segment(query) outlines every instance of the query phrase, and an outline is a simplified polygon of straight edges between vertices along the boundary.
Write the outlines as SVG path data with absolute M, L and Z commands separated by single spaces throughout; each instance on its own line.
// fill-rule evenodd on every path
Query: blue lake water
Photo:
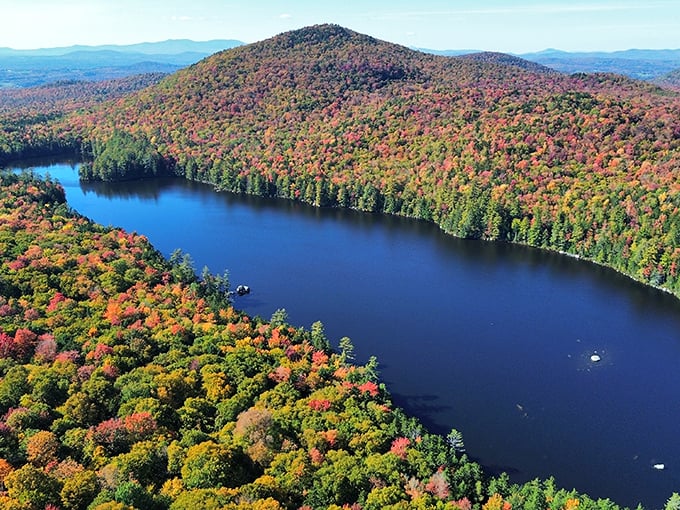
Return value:
M 453 427 L 462 431 L 469 454 L 490 470 L 506 470 L 516 482 L 555 475 L 558 485 L 634 507 L 640 501 L 648 508 L 661 508 L 672 492 L 680 490 L 680 300 L 638 284 L 610 270 L 567 257 L 518 246 L 453 239 L 425 222 L 342 210 L 313 208 L 299 203 L 214 192 L 210 186 L 174 179 L 106 184 L 80 184 L 75 166 L 55 165 L 37 168 L 63 183 L 70 206 L 97 222 L 144 234 L 167 257 L 176 247 L 190 253 L 199 272 L 204 265 L 217 274 L 229 270 L 232 285 L 248 284 L 253 294 L 236 299 L 236 307 L 268 319 L 276 309 L 285 308 L 291 324 L 307 327 L 321 319 L 333 344 L 344 335 L 352 338 L 359 362 L 376 355 L 382 377 L 398 404 L 419 417 L 432 431 L 446 433 Z M 654 470 L 654 463 L 665 463 L 665 471 Z M 589 359 L 595 352 L 602 358 L 597 364 Z

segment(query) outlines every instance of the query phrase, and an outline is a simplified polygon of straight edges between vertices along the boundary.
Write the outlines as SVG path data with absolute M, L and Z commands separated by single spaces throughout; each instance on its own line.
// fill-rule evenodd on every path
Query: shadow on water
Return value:
M 162 194 L 180 184 L 181 179 L 172 177 L 164 177 L 151 180 L 136 181 L 135 187 L 126 182 L 81 182 L 80 186 L 85 194 L 92 193 L 99 197 L 108 199 L 117 198 L 129 200 L 131 199 L 140 200 L 151 200 L 157 202 Z
M 57 165 L 66 165 L 76 170 L 80 164 L 81 159 L 74 155 L 69 153 L 64 154 L 64 155 L 57 157 L 52 156 L 46 157 L 22 158 L 24 159 L 8 162 L 5 166 L 8 168 L 23 170 L 38 169 L 41 174 L 46 167 Z
M 406 414 L 419 417 L 419 420 L 428 431 L 437 434 L 445 434 L 449 433 L 451 428 L 447 429 L 429 418 L 435 413 L 444 412 L 452 407 L 442 403 L 442 397 L 434 394 L 428 395 L 408 395 L 401 393 L 391 392 L 392 400 L 397 407 L 403 408 Z M 387 381 L 386 384 L 389 388 L 395 385 Z
M 447 428 L 429 418 L 433 414 L 450 410 L 451 406 L 442 404 L 440 396 L 434 394 L 428 395 L 408 395 L 392 392 L 392 399 L 394 404 L 404 410 L 407 415 L 418 416 L 419 420 L 427 431 L 438 435 L 445 436 L 450 432 L 452 427 Z M 517 481 L 526 481 L 530 478 L 522 475 L 521 471 L 514 466 L 486 463 L 482 458 L 474 456 L 474 451 L 472 454 L 468 453 L 468 458 L 472 461 L 478 463 L 483 466 L 485 473 L 490 476 L 498 476 L 505 473 Z M 391 386 L 389 382 L 386 383 Z

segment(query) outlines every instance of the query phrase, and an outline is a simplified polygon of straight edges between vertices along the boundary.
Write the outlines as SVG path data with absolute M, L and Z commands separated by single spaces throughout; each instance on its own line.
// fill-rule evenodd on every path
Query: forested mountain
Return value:
M 655 79 L 653 82 L 661 86 L 662 86 L 677 90 L 680 90 L 680 68 Z
M 519 57 L 497 52 L 474 52 L 476 53 L 465 54 L 458 57 L 462 60 L 467 60 L 475 62 L 518 67 L 525 70 L 537 73 L 556 73 L 555 70 L 545 66 Z
M 22 89 L 10 89 L 0 90 L 0 116 L 4 117 L 12 115 L 18 117 L 41 113 L 45 115 L 61 115 L 105 101 L 119 98 L 158 82 L 165 76 L 162 72 L 161 73 L 139 74 L 134 76 L 116 80 L 107 80 L 95 82 L 87 82 L 74 80 L 64 81 L 38 87 Z
M 0 89 L 0 165 L 8 159 L 19 158 L 25 155 L 36 155 L 60 153 L 66 150 L 74 151 L 74 141 L 55 138 L 48 128 L 50 122 L 63 119 L 65 115 L 107 101 L 111 101 L 158 82 L 165 75 L 151 73 L 119 79 L 94 82 L 72 81 L 59 82 L 49 85 L 23 89 Z M 32 147 L 28 147 L 24 138 L 27 129 L 31 131 Z
M 511 241 L 561 251 L 606 264 L 647 283 L 679 293 L 678 262 L 680 258 L 680 202 L 677 173 L 680 166 L 680 100 L 677 94 L 624 77 L 606 74 L 566 76 L 518 59 L 491 54 L 457 57 L 427 55 L 334 26 L 318 26 L 287 33 L 262 42 L 218 53 L 117 104 L 69 118 L 56 136 L 80 145 L 95 157 L 106 152 L 111 169 L 116 166 L 105 146 L 115 132 L 129 132 L 153 156 L 156 151 L 177 174 L 213 183 L 220 189 L 293 198 L 322 206 L 338 206 L 405 215 L 434 221 L 449 233 L 463 237 Z M 86 178 L 110 178 L 102 165 L 94 165 Z
M 528 61 L 536 63 L 566 74 L 581 73 L 609 73 L 618 74 L 636 79 L 654 81 L 669 72 L 680 67 L 680 49 L 672 50 L 630 50 L 607 52 L 571 52 L 554 49 L 547 49 L 539 52 L 523 53 L 515 56 Z M 453 56 L 473 54 L 480 52 L 475 50 L 440 50 L 422 49 L 423 52 L 440 55 Z

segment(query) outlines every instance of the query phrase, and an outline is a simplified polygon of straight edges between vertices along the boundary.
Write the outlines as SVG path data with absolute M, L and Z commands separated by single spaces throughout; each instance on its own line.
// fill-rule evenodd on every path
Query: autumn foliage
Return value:
M 582 495 L 555 489 L 549 482 L 512 487 L 505 478 L 484 478 L 480 467 L 441 437 L 429 433 L 415 420 L 394 407 L 384 386 L 376 379 L 375 360 L 363 367 L 348 363 L 349 340 L 343 340 L 343 354 L 330 350 L 319 323 L 308 333 L 277 320 L 276 325 L 236 312 L 226 299 L 212 300 L 213 287 L 162 258 L 142 236 L 96 225 L 70 211 L 58 186 L 27 175 L 0 175 L 0 260 L 2 353 L 0 357 L 0 507 L 32 510 L 125 508 L 148 509 L 221 508 L 380 508 L 412 506 L 426 508 L 496 508 L 500 496 L 517 508 L 530 489 L 536 502 L 563 501 L 571 507 L 598 508 L 597 503 Z
M 393 405 L 373 366 L 352 365 L 346 341 L 341 354 L 332 351 L 319 326 L 308 332 L 286 324 L 279 314 L 269 322 L 237 312 L 216 277 L 198 278 L 182 259 L 167 261 L 141 236 L 96 225 L 70 211 L 60 186 L 25 175 L 0 175 L 0 507 L 28 509 L 340 508 L 613 509 L 616 505 L 555 487 L 553 479 L 512 486 L 505 475 L 487 478 L 456 443 L 430 433 Z M 676 94 L 610 74 L 566 76 L 495 53 L 454 59 L 423 54 L 333 26 L 300 29 L 256 44 L 222 52 L 135 94 L 123 93 L 157 81 L 144 79 L 105 87 L 68 84 L 0 96 L 0 162 L 21 156 L 72 151 L 94 159 L 84 171 L 89 178 L 121 178 L 129 159 L 140 176 L 169 171 L 232 191 L 297 199 L 320 206 L 337 206 L 423 218 L 458 236 L 516 242 L 570 253 L 613 267 L 640 280 L 680 294 L 680 204 L 677 172 L 680 167 L 680 101 Z

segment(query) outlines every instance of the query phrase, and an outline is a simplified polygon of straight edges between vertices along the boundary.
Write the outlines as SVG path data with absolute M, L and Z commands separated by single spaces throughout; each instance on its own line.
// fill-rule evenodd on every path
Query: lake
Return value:
M 442 233 L 436 226 L 419 221 L 346 210 L 320 209 L 289 201 L 213 192 L 211 186 L 174 179 L 106 184 L 80 184 L 75 165 L 55 165 L 37 168 L 63 183 L 70 206 L 97 222 L 144 234 L 167 257 L 176 247 L 191 254 L 198 272 L 206 265 L 216 274 L 228 269 L 232 285 L 248 284 L 253 293 L 235 300 L 236 307 L 268 319 L 275 310 L 285 307 L 291 324 L 307 328 L 320 319 L 332 344 L 347 335 L 354 343 L 358 361 L 365 362 L 372 354 L 378 357 L 380 374 L 399 405 L 420 418 L 431 431 L 447 434 L 452 427 L 462 431 L 469 454 L 489 470 L 507 470 L 514 482 L 555 475 L 558 485 L 634 507 L 640 501 L 648 508 L 661 508 L 673 491 L 680 491 L 680 368 L 680 300 L 641 285 L 610 270 L 571 258 L 520 246 L 455 239 Z M 652 469 L 655 462 L 667 465 L 664 471 Z M 600 355 L 600 362 L 590 361 L 593 354 Z

